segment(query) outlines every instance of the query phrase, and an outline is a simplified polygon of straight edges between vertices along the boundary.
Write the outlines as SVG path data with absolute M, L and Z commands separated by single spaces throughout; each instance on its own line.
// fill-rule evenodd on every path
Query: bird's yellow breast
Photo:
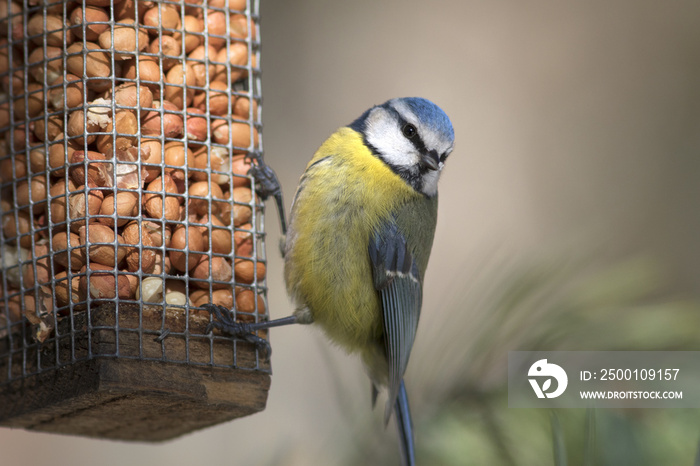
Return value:
M 368 249 L 370 235 L 381 222 L 389 218 L 396 209 L 410 200 L 421 197 L 416 192 L 366 147 L 360 134 L 349 128 L 341 128 L 321 146 L 309 164 L 302 178 L 293 204 L 285 258 L 285 278 L 288 290 L 299 306 L 308 308 L 315 322 L 322 326 L 330 338 L 351 351 L 381 338 L 381 322 L 380 297 L 374 288 Z

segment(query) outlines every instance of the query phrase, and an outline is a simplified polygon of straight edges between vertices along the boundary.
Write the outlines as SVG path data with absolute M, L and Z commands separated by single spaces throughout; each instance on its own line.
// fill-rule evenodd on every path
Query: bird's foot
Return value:
M 274 170 L 264 162 L 260 154 L 251 154 L 250 157 L 256 162 L 251 165 L 249 173 L 255 180 L 255 190 L 262 200 L 265 201 L 270 197 L 274 197 L 278 210 L 280 225 L 283 234 L 286 234 L 287 229 L 281 185 Z
M 269 360 L 271 353 L 271 347 L 267 340 L 258 336 L 253 333 L 257 329 L 255 324 L 236 322 L 233 318 L 233 313 L 225 307 L 211 303 L 207 303 L 201 307 L 212 314 L 212 320 L 206 328 L 205 333 L 209 334 L 213 329 L 217 329 L 222 332 L 228 334 L 237 339 L 254 344 L 256 348 L 263 356 L 265 360 Z

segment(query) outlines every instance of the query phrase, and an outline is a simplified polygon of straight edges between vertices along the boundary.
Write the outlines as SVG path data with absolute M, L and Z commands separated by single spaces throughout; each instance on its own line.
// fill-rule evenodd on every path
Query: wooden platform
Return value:
M 254 346 L 243 342 L 234 342 L 227 338 L 202 336 L 209 320 L 207 315 L 191 315 L 188 321 L 182 309 L 168 309 L 163 319 L 163 308 L 145 309 L 140 317 L 138 306 L 109 304 L 90 312 L 90 331 L 87 312 L 74 313 L 72 326 L 74 337 L 70 335 L 71 319 L 61 319 L 54 337 L 39 345 L 33 343 L 22 351 L 13 351 L 11 365 L 8 355 L 8 340 L 0 337 L 0 426 L 119 440 L 158 441 L 170 439 L 195 430 L 264 410 L 270 385 L 269 364 L 257 357 Z M 21 332 L 14 330 L 15 347 L 21 344 Z M 157 338 L 164 328 L 170 332 L 162 341 Z M 119 330 L 114 331 L 118 312 Z M 8 384 L 8 372 L 12 375 Z

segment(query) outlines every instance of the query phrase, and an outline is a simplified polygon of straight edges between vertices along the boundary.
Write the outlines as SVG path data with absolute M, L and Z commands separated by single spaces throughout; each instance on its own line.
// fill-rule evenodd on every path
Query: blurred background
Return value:
M 442 177 L 438 228 L 426 280 L 421 324 L 406 377 L 416 425 L 419 463 L 435 465 L 553 465 L 552 414 L 545 410 L 508 410 L 505 387 L 508 350 L 700 349 L 700 207 L 700 3 L 695 1 L 617 0 L 563 1 L 543 0 L 334 2 L 262 0 L 263 137 L 266 158 L 281 178 L 288 208 L 298 180 L 313 152 L 333 130 L 352 121 L 370 106 L 398 96 L 423 96 L 440 105 L 453 120 L 457 144 Z M 292 327 L 272 330 L 273 378 L 266 411 L 159 445 L 112 442 L 0 429 L 0 463 L 17 465 L 60 464 L 354 465 L 399 463 L 393 424 L 384 430 L 381 408 L 371 412 L 370 387 L 357 360 L 332 347 L 315 328 Z M 586 455 L 597 464 L 692 464 L 700 437 L 700 412 L 689 410 L 642 410 L 557 411 L 554 418 L 571 464 L 579 464 Z M 287 316 L 293 309 L 284 292 L 276 211 L 268 206 L 269 306 L 273 317 Z M 592 429 L 596 450 L 584 447 Z

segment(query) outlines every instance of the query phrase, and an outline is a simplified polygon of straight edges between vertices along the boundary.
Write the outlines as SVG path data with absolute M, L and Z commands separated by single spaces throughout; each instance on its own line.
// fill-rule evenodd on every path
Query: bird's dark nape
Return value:
M 411 418 L 409 404 L 404 382 L 402 379 L 395 405 L 395 416 L 398 432 L 400 447 L 402 462 L 402 466 L 415 466 L 415 454 L 414 447 L 413 426 Z

